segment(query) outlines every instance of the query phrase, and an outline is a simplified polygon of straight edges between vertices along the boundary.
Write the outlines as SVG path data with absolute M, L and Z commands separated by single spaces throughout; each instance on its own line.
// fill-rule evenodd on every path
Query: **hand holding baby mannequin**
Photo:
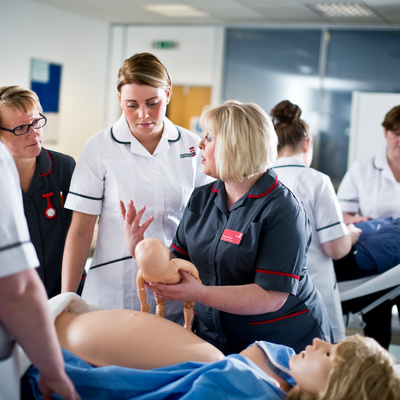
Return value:
M 175 258 L 171 260 L 170 257 L 171 253 L 161 240 L 154 238 L 146 238 L 139 242 L 136 246 L 134 254 L 139 268 L 137 276 L 137 291 L 141 304 L 141 311 L 150 312 L 150 307 L 147 302 L 147 295 L 145 289 L 145 282 L 151 282 L 167 284 L 176 284 L 181 282 L 182 278 L 180 271 L 186 271 L 201 283 L 199 275 L 195 266 L 188 261 Z M 185 301 L 184 306 L 185 328 L 191 330 L 191 326 L 194 314 L 194 302 L 189 301 Z M 158 316 L 165 317 L 165 300 L 156 297 L 157 304 L 156 313 Z

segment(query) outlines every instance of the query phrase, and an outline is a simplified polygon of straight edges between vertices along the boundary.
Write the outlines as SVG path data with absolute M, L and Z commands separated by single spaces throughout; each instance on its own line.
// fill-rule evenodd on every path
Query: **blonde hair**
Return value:
M 262 108 L 253 103 L 241 103 L 237 101 L 229 100 L 215 107 L 206 107 L 200 118 L 200 124 L 203 130 L 211 132 L 215 139 L 215 159 L 217 176 L 222 180 L 235 180 L 240 181 L 255 174 L 265 172 L 267 168 L 271 167 L 277 158 L 277 137 L 271 120 Z
M 150 53 L 135 53 L 131 58 L 126 59 L 119 71 L 118 77 L 117 90 L 120 92 L 121 87 L 127 84 L 149 85 L 158 88 L 167 89 L 172 87 L 172 82 L 169 74 L 166 68 L 157 57 Z
M 358 335 L 354 335 L 346 338 L 339 343 L 333 365 L 329 374 L 327 387 L 323 393 L 319 396 L 313 396 L 300 390 L 294 391 L 287 396 L 287 400 L 395 400 L 400 399 L 400 377 L 396 369 L 396 365 L 395 361 L 391 355 L 373 339 Z
M 8 86 L 0 87 L 0 124 L 1 122 L 1 112 L 4 108 L 16 111 L 22 114 L 27 113 L 36 108 L 40 112 L 42 112 L 42 108 L 37 94 L 33 91 L 24 87 L 16 85 Z

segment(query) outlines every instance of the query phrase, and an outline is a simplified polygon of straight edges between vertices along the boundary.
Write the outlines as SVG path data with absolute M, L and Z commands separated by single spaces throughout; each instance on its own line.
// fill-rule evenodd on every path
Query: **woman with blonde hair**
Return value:
M 166 116 L 166 108 L 172 94 L 172 83 L 168 71 L 158 58 L 149 53 L 139 53 L 125 60 L 118 74 L 117 96 L 122 112 L 120 119 L 111 127 L 103 130 L 88 140 L 78 161 L 71 185 L 71 190 L 65 205 L 73 211 L 72 224 L 67 238 L 63 261 L 62 282 L 62 292 L 76 291 L 89 251 L 96 222 L 99 216 L 97 243 L 82 295 L 90 303 L 107 308 L 140 309 L 140 304 L 136 291 L 136 275 L 138 270 L 135 260 L 128 252 L 125 245 L 119 202 L 132 199 L 135 205 L 141 207 L 137 214 L 146 218 L 147 235 L 159 238 L 166 246 L 170 245 L 187 202 L 194 188 L 208 182 L 209 178 L 204 175 L 197 144 L 200 138 L 186 129 L 175 126 Z M 183 324 L 183 304 L 176 302 L 167 306 L 167 318 Z M 154 296 L 149 296 L 152 312 L 156 312 Z
M 146 284 L 161 299 L 170 299 L 195 302 L 195 317 L 194 332 L 218 348 L 225 354 L 239 352 L 256 340 L 264 340 L 285 344 L 300 351 L 316 337 L 331 341 L 331 332 L 328 316 L 321 297 L 309 279 L 306 268 L 306 255 L 310 239 L 309 225 L 304 208 L 286 187 L 279 182 L 276 174 L 270 168 L 275 161 L 277 150 L 277 139 L 271 120 L 257 104 L 228 101 L 218 106 L 205 108 L 201 117 L 201 124 L 206 133 L 199 145 L 205 173 L 218 181 L 196 189 L 191 196 L 171 247 L 171 256 L 185 259 L 193 263 L 198 269 L 202 284 L 181 270 L 182 282 L 176 285 Z M 132 218 L 129 205 L 124 216 L 128 248 L 132 255 L 139 238 L 135 233 L 137 221 Z

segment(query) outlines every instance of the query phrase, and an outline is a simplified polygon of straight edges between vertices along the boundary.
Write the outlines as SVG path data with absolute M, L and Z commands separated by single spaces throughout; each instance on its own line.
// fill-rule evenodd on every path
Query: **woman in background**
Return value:
M 386 141 L 386 147 L 374 156 L 355 161 L 345 175 L 338 189 L 338 197 L 345 223 L 356 223 L 371 219 L 390 218 L 400 218 L 400 105 L 391 109 L 386 115 L 382 123 L 383 131 Z M 391 323 L 392 315 L 391 311 L 394 304 L 400 307 L 400 298 L 388 301 L 362 316 L 366 325 L 363 333 L 376 339 L 383 347 L 388 348 L 391 338 Z
M 340 341 L 345 335 L 345 330 L 340 299 L 332 259 L 339 259 L 346 255 L 357 240 L 361 232 L 352 225 L 347 227 L 344 223 L 339 204 L 333 186 L 329 177 L 310 167 L 313 155 L 313 138 L 308 124 L 300 118 L 302 110 L 296 105 L 285 99 L 277 105 L 270 111 L 278 138 L 278 159 L 274 165 L 280 181 L 284 183 L 304 204 L 312 227 L 312 239 L 307 258 L 307 264 L 308 270 L 314 284 L 320 292 L 327 307 L 334 335 L 335 342 Z
M 72 212 L 64 207 L 64 199 L 68 193 L 75 162 L 72 157 L 43 148 L 43 128 L 48 120 L 42 113 L 42 109 L 37 94 L 31 90 L 20 86 L 0 87 L 0 140 L 8 147 L 15 161 L 19 175 L 23 198 L 24 210 L 28 225 L 31 238 L 41 264 L 37 269 L 46 289 L 48 297 L 53 297 L 61 292 L 61 273 L 62 259 L 66 237 L 71 222 Z
M 138 213 L 148 219 L 146 227 L 152 222 L 147 231 L 148 236 L 157 237 L 169 247 L 187 202 L 194 188 L 208 182 L 209 178 L 204 175 L 200 155 L 197 149 L 198 137 L 184 128 L 175 126 L 165 115 L 172 92 L 172 84 L 167 68 L 153 55 L 146 52 L 134 55 L 125 61 L 119 72 L 117 88 L 117 98 L 123 112 L 121 117 L 112 127 L 103 130 L 88 140 L 79 159 L 71 184 L 71 190 L 65 205 L 74 211 L 70 230 L 68 234 L 64 256 L 62 278 L 62 292 L 76 291 L 89 251 L 95 225 L 99 216 L 97 243 L 82 295 L 88 302 L 106 308 L 120 308 L 140 310 L 140 302 L 136 293 L 137 265 L 125 246 L 122 221 L 120 211 L 120 200 L 126 202 L 132 198 L 135 205 L 142 207 Z M 183 324 L 183 303 L 178 302 L 167 306 L 167 318 Z M 148 296 L 153 313 L 155 309 L 154 296 Z

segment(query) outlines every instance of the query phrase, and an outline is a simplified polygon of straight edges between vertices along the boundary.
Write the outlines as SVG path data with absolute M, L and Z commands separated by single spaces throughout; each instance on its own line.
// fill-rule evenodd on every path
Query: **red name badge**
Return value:
M 224 241 L 238 245 L 241 241 L 244 233 L 228 229 L 225 229 L 222 235 L 221 240 Z

